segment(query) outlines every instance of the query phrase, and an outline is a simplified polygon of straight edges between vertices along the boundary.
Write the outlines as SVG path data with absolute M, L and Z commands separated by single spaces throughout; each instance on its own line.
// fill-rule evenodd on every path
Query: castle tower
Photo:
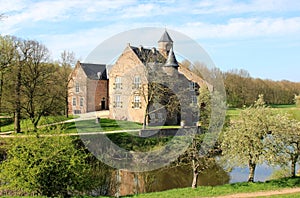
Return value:
M 173 51 L 173 47 L 171 47 L 169 51 L 167 59 L 165 65 L 163 66 L 163 70 L 168 74 L 166 75 L 170 75 L 172 76 L 177 74 L 178 69 L 179 65 L 177 60 L 176 59 L 175 55 Z
M 158 48 L 160 52 L 161 53 L 166 56 L 168 56 L 170 50 L 173 46 L 173 41 L 166 30 L 165 31 L 158 42 Z

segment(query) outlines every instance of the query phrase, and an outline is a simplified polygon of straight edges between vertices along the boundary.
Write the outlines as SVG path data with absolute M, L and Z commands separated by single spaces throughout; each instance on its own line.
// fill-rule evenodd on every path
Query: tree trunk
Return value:
M 0 113 L 2 113 L 2 97 L 3 93 L 2 95 L 3 89 L 3 74 L 1 71 L 0 78 L 1 78 L 0 81 Z M 1 118 L 0 120 L 0 133 L 1 131 Z
M 145 111 L 143 125 L 143 129 L 146 129 L 148 116 L 148 109 L 147 111 L 148 105 L 146 105 L 146 110 Z
M 296 177 L 296 164 L 298 159 L 298 155 L 292 157 L 291 168 L 291 175 L 292 177 Z
M 68 103 L 68 90 L 66 91 L 65 100 L 65 112 L 66 110 L 65 114 L 67 118 L 69 117 L 69 113 L 68 110 L 69 112 Z
M 192 188 L 197 188 L 197 184 L 199 172 L 198 169 L 198 163 L 197 165 L 195 161 L 193 158 L 192 163 L 193 175 Z
M 16 133 L 20 133 L 21 131 L 20 120 L 21 122 L 21 67 L 19 66 L 17 73 L 17 77 L 16 81 L 15 92 L 16 96 L 15 101 L 15 121 L 14 119 L 15 131 Z
M 249 165 L 249 173 L 248 182 L 254 182 L 254 177 L 256 165 L 254 162 L 253 164 L 250 160 Z
M 198 171 L 197 170 L 193 170 L 193 175 L 192 188 L 197 188 L 198 175 L 199 175 Z

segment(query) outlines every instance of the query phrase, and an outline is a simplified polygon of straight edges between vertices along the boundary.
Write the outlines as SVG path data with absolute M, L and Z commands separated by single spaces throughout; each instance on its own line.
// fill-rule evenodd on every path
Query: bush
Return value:
M 90 176 L 92 172 L 91 166 L 88 162 L 89 154 L 75 144 L 75 138 L 67 137 L 53 137 L 37 137 L 15 138 L 7 142 L 7 158 L 0 166 L 0 176 L 1 188 L 7 192 L 14 192 L 14 194 L 28 194 L 35 195 L 58 196 L 78 195 L 87 190 L 90 190 L 93 186 Z

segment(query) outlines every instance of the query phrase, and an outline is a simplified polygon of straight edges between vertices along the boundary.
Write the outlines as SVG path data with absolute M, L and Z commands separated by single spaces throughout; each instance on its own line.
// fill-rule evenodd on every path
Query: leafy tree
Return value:
M 6 143 L 7 157 L 0 165 L 1 169 L 0 176 L 1 188 L 19 194 L 28 193 L 36 195 L 57 196 L 79 195 L 78 194 L 93 187 L 94 179 L 90 177 L 92 173 L 92 167 L 88 162 L 90 155 L 85 152 L 82 147 L 79 147 L 76 139 L 70 137 L 63 136 L 59 137 L 36 137 L 16 138 L 12 139 Z
M 29 49 L 29 53 L 25 63 L 23 64 L 22 69 L 21 75 L 22 95 L 22 102 L 21 106 L 24 111 L 25 115 L 30 119 L 34 127 L 35 132 L 41 116 L 46 115 L 52 113 L 52 109 L 56 108 L 55 102 L 59 99 L 58 84 L 55 75 L 57 71 L 54 64 L 48 62 L 49 52 L 47 48 L 43 45 L 35 41 L 28 40 L 23 42 L 28 46 L 24 49 Z
M 4 75 L 11 69 L 13 61 L 15 57 L 16 52 L 13 38 L 9 36 L 4 36 L 3 38 L 0 34 L 0 52 L 1 50 L 0 57 L 0 114 L 2 111 L 2 99 L 3 95 L 4 79 Z M 0 17 L 1 19 L 1 15 Z
M 206 131 L 208 130 L 211 116 L 211 98 L 212 100 L 211 94 L 207 87 L 202 86 L 199 90 L 200 93 L 198 97 L 198 107 L 200 110 L 199 124 L 201 127 L 201 129 Z
M 274 125 L 272 129 L 272 139 L 271 137 L 269 143 L 276 149 L 273 155 L 271 162 L 281 166 L 290 166 L 290 175 L 295 178 L 296 174 L 296 164 L 299 160 L 300 152 L 300 122 L 296 120 L 288 118 L 288 115 L 283 115 L 277 114 L 279 115 L 274 116 L 273 121 Z
M 243 110 L 240 115 L 240 119 L 230 124 L 223 134 L 221 148 L 223 157 L 231 164 L 238 166 L 248 166 L 250 171 L 249 172 L 248 182 L 253 182 L 254 180 L 255 169 L 257 165 L 263 163 L 266 158 L 268 158 L 266 147 L 268 141 L 266 141 L 270 132 L 270 122 L 271 112 L 264 104 L 263 96 L 261 94 L 257 100 L 254 105 L 250 107 Z

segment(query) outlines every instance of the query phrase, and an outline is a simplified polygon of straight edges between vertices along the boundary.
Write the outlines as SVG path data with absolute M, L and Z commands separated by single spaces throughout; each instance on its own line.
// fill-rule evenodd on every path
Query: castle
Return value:
M 106 65 L 99 64 L 77 63 L 73 71 L 70 75 L 69 92 L 69 114 L 77 114 L 102 110 L 109 110 L 110 119 L 125 120 L 157 125 L 166 124 L 174 125 L 180 123 L 183 106 L 193 109 L 197 104 L 197 99 L 198 91 L 200 86 L 210 86 L 204 80 L 179 63 L 176 58 L 173 47 L 173 41 L 166 30 L 158 41 L 158 50 L 154 47 L 149 49 L 142 46 L 135 47 L 128 44 L 116 61 L 108 71 Z M 184 95 L 186 99 L 179 102 L 179 95 Z

